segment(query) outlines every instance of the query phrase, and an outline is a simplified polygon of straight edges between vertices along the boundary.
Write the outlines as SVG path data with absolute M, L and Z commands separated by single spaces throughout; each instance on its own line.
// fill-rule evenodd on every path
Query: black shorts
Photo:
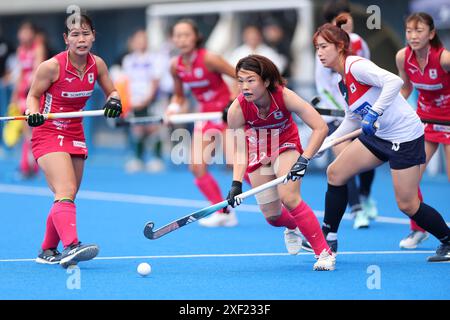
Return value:
M 391 169 L 398 170 L 404 169 L 423 164 L 426 162 L 424 135 L 414 140 L 401 143 L 395 143 L 381 139 L 375 136 L 369 136 L 361 134 L 358 138 L 366 148 L 367 148 L 379 159 L 384 162 L 388 161 Z

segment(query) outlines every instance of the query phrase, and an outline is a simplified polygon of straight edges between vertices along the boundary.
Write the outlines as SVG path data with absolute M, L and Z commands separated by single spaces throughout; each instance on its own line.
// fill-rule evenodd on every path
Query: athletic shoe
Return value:
M 450 244 L 444 244 L 440 243 L 442 244 L 437 248 L 436 253 L 436 255 L 427 258 L 428 262 L 450 262 Z
M 359 210 L 354 213 L 355 215 L 353 227 L 354 229 L 367 228 L 369 227 L 369 222 L 370 224 L 369 218 L 367 214 L 364 210 Z
M 207 227 L 233 227 L 237 225 L 238 221 L 235 213 L 233 209 L 228 213 L 222 213 L 216 212 L 212 214 L 208 217 L 203 218 L 198 221 L 200 226 Z
M 130 160 L 125 164 L 125 171 L 128 173 L 134 173 L 139 172 L 144 170 L 145 166 L 143 161 L 139 159 L 135 158 L 134 158 Z
M 376 203 L 374 200 L 369 197 L 365 197 L 361 196 L 361 203 L 362 207 L 369 219 L 374 219 L 378 216 L 378 212 L 377 208 Z
M 323 233 L 327 243 L 331 250 L 335 255 L 337 255 L 338 243 L 338 242 L 337 238 L 334 240 L 328 240 L 327 238 L 328 232 L 325 232 L 322 228 Z M 335 236 L 337 237 L 337 235 Z
M 80 241 L 79 243 L 71 245 L 65 248 L 61 255 L 60 265 L 64 268 L 66 268 L 72 265 L 76 265 L 78 262 L 90 260 L 97 256 L 99 252 L 99 247 L 93 244 L 91 245 L 82 245 Z
M 298 228 L 292 229 L 288 229 L 287 227 L 284 231 L 284 239 L 286 247 L 287 250 L 289 254 L 293 255 L 297 255 L 300 251 L 302 247 L 302 236 Z
M 399 244 L 400 248 L 405 249 L 416 249 L 418 245 L 419 244 L 429 238 L 428 232 L 416 231 L 413 230 L 408 236 L 401 240 Z
M 318 271 L 331 271 L 335 270 L 336 259 L 336 255 L 333 253 L 329 253 L 324 249 L 318 257 L 316 255 L 317 261 L 313 266 L 313 270 Z
M 146 168 L 147 172 L 154 173 L 156 173 L 161 172 L 165 170 L 165 166 L 164 161 L 158 158 L 155 158 L 146 163 Z
M 38 256 L 35 260 L 36 263 L 45 264 L 60 264 L 61 254 L 56 248 L 52 249 L 40 250 Z

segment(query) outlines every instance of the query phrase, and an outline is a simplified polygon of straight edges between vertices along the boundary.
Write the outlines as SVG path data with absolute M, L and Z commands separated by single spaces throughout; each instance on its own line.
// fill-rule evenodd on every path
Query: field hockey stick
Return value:
M 84 117 L 103 116 L 104 114 L 104 110 L 93 110 L 91 111 L 83 111 L 73 112 L 53 113 L 43 114 L 45 120 L 54 119 L 75 118 L 80 117 Z M 23 115 L 19 116 L 12 116 L 0 117 L 0 121 L 24 120 L 28 120 L 28 115 Z
M 318 103 L 319 104 L 321 100 L 320 97 L 316 96 L 311 100 L 311 103 L 321 116 L 322 115 L 328 116 L 343 117 L 345 116 L 345 112 L 344 110 L 332 109 L 327 109 L 318 107 Z
M 343 117 L 345 116 L 345 111 L 341 110 L 334 109 L 330 109 L 320 108 L 316 106 L 321 102 L 320 97 L 315 96 L 311 101 L 311 103 L 315 108 L 319 114 L 328 116 Z M 430 119 L 420 118 L 421 122 L 431 124 L 441 125 L 446 126 L 450 126 L 450 121 L 442 120 Z
M 223 200 L 223 201 L 204 208 L 182 217 L 165 225 L 158 229 L 154 230 L 154 222 L 148 222 L 144 228 L 144 236 L 151 240 L 157 239 L 167 234 L 184 226 L 207 216 L 227 206 L 228 204 L 228 200 Z M 259 193 L 265 190 L 278 185 L 286 179 L 287 175 L 285 175 L 280 177 L 238 195 L 239 198 L 244 199 Z M 348 140 L 355 138 L 361 134 L 362 130 L 359 129 L 355 131 L 322 145 L 317 153 L 320 153 L 336 145 Z
M 222 112 L 206 112 L 204 113 L 193 113 L 173 114 L 168 117 L 167 122 L 171 124 L 181 124 L 194 122 L 199 121 L 209 121 L 218 120 L 222 118 Z M 118 120 L 116 124 L 118 126 L 141 125 L 163 123 L 165 119 L 164 116 L 150 116 L 146 117 L 142 117 L 123 119 Z

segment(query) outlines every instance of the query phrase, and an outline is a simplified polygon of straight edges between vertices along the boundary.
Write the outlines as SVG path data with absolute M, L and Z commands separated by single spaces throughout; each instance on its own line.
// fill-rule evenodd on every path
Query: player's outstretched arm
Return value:
M 314 156 L 319 149 L 322 144 L 328 133 L 328 126 L 314 107 L 291 90 L 285 87 L 283 91 L 283 96 L 286 106 L 288 110 L 297 114 L 307 126 L 311 128 L 312 132 L 308 145 L 304 150 L 303 157 L 310 159 Z

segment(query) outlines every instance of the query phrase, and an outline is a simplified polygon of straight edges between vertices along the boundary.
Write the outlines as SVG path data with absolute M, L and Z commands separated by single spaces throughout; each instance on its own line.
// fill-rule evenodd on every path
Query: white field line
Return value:
M 235 257 L 261 257 L 284 256 L 291 256 L 287 253 L 244 253 L 240 254 L 204 254 L 182 255 L 170 255 L 148 256 L 127 256 L 105 257 L 99 257 L 93 259 L 95 260 L 120 260 L 143 259 L 179 259 L 202 258 L 212 258 Z M 392 255 L 415 254 L 433 254 L 435 251 L 424 251 L 417 250 L 413 251 L 358 251 L 338 252 L 338 256 L 341 255 Z M 34 262 L 36 259 L 0 259 L 0 263 L 13 262 Z M 300 253 L 297 255 L 311 255 L 314 253 Z
M 170 206 L 199 209 L 204 208 L 210 205 L 208 201 L 177 198 L 159 197 L 122 193 L 118 193 L 94 191 L 82 190 L 77 195 L 77 199 L 114 202 L 155 205 Z M 18 185 L 0 184 L 0 194 L 8 194 L 49 197 L 54 197 L 48 188 Z M 381 223 L 400 224 L 408 225 L 411 221 L 406 218 L 400 218 L 379 216 L 374 220 Z M 260 213 L 260 208 L 256 205 L 247 205 L 243 204 L 238 207 L 238 211 L 249 212 L 255 212 Z M 324 212 L 322 211 L 314 210 L 315 214 L 320 217 L 323 217 Z M 349 214 L 345 214 L 343 219 L 347 220 L 351 220 L 354 218 Z M 450 221 L 446 223 L 450 226 Z

